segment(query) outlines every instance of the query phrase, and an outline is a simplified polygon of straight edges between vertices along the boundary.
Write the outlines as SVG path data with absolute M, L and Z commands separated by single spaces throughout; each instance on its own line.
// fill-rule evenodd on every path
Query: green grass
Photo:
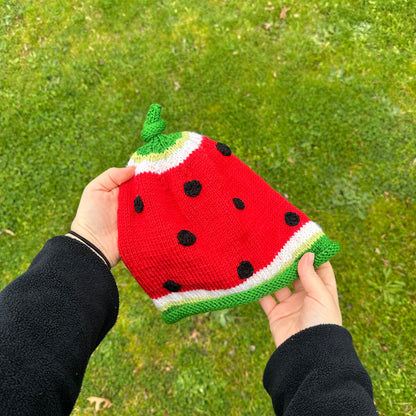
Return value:
M 415 1 L 349 0 L 288 2 L 287 19 L 279 19 L 282 4 L 267 1 L 247 2 L 232 0 L 191 1 L 107 0 L 61 1 L 4 0 L 0 4 L 0 230 L 11 230 L 15 235 L 0 233 L 1 288 L 23 272 L 45 241 L 53 235 L 65 233 L 71 223 L 84 185 L 109 166 L 123 166 L 140 143 L 139 133 L 150 103 L 162 103 L 168 133 L 187 129 L 227 143 L 239 157 L 324 228 L 329 237 L 340 242 L 343 250 L 332 262 L 336 272 L 345 326 L 352 332 L 357 352 L 372 378 L 379 415 L 415 415 L 416 251 L 416 149 L 415 98 L 416 88 Z M 176 415 L 197 414 L 220 415 L 273 415 L 271 404 L 261 382 L 263 369 L 274 348 L 264 314 L 257 303 L 231 310 L 192 317 L 171 326 L 164 324 L 148 298 L 121 264 L 114 271 L 120 289 L 121 307 L 118 323 L 92 357 L 74 415 L 95 415 L 87 396 L 107 397 L 114 405 L 98 413 L 104 415 Z

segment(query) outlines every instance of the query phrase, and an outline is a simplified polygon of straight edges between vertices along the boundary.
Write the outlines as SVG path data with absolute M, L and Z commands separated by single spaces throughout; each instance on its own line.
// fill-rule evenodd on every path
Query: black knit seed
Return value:
M 134 201 L 134 208 L 137 213 L 141 213 L 144 207 L 143 201 L 142 200 L 140 196 L 137 196 Z
M 285 221 L 287 225 L 291 226 L 295 226 L 299 224 L 300 220 L 300 219 L 299 215 L 294 212 L 288 212 L 286 213 L 285 214 Z
M 245 208 L 245 204 L 241 199 L 237 198 L 233 198 L 233 202 L 236 208 L 240 210 L 243 210 Z
M 163 285 L 164 288 L 171 292 L 177 292 L 181 289 L 181 285 L 172 280 L 167 280 Z
M 201 191 L 202 187 L 201 183 L 197 180 L 191 180 L 193 181 L 189 181 L 184 184 L 184 191 L 186 195 L 190 197 L 194 197 L 198 196 Z
M 225 156 L 230 156 L 232 153 L 230 148 L 226 145 L 222 143 L 218 142 L 216 145 L 217 150 Z
M 187 230 L 181 230 L 177 235 L 178 243 L 184 246 L 190 246 L 194 244 L 196 240 L 196 236 L 194 234 Z
M 238 275 L 240 278 L 241 279 L 245 279 L 252 276 L 254 272 L 254 268 L 250 262 L 248 261 L 242 261 L 238 267 L 237 270 Z

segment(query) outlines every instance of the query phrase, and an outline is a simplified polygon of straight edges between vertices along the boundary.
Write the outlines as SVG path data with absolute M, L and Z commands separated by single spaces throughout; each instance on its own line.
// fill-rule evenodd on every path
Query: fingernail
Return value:
M 308 264 L 312 266 L 313 266 L 314 261 L 315 257 L 315 253 L 311 252 L 310 252 L 308 256 Z

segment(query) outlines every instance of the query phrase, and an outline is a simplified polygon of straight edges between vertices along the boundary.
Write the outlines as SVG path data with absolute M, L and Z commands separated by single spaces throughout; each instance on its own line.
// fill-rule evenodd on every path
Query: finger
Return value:
M 337 285 L 336 282 L 335 275 L 331 265 L 328 261 L 320 266 L 316 269 L 316 272 L 322 280 L 325 285 L 328 289 L 333 297 L 338 301 Z
M 319 276 L 315 271 L 313 265 L 314 257 L 314 253 L 309 252 L 304 254 L 300 260 L 298 266 L 298 272 L 300 281 L 304 289 L 307 293 L 320 292 L 326 289 L 324 283 Z
M 330 262 L 326 262 L 317 268 L 316 271 L 317 273 L 323 281 L 325 285 L 332 286 L 336 287 L 336 281 L 334 273 L 331 265 Z
M 276 298 L 279 303 L 283 302 L 289 298 L 292 294 L 291 290 L 287 287 L 285 287 L 275 292 L 274 294 Z
M 292 282 L 293 286 L 295 292 L 299 292 L 304 291 L 304 289 L 301 281 L 299 280 L 301 279 L 296 279 L 293 283 Z
M 275 299 L 274 299 L 272 295 L 269 295 L 265 297 L 260 299 L 259 298 L 259 302 L 266 315 L 269 316 L 269 315 L 276 306 L 277 304 Z
M 134 176 L 135 169 L 133 165 L 125 168 L 111 168 L 107 170 L 97 177 L 93 182 L 96 182 L 98 186 L 103 188 L 107 191 L 111 191 L 119 186 L 123 183 L 130 179 Z

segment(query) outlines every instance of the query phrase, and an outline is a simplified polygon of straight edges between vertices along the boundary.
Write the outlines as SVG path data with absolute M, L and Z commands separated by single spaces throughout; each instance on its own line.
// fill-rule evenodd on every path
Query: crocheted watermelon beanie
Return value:
M 165 322 L 173 323 L 189 315 L 228 308 L 253 302 L 288 285 L 297 278 L 297 265 L 301 256 L 308 251 L 315 253 L 315 268 L 329 260 L 339 251 L 339 244 L 329 240 L 320 227 L 278 193 L 232 153 L 227 145 L 192 132 L 184 132 L 166 135 L 162 134 L 167 123 L 160 118 L 161 106 L 151 105 L 141 135 L 146 144 L 133 153 L 128 165 L 135 165 L 135 177 L 120 186 L 118 216 L 119 251 L 126 266 L 160 311 Z

